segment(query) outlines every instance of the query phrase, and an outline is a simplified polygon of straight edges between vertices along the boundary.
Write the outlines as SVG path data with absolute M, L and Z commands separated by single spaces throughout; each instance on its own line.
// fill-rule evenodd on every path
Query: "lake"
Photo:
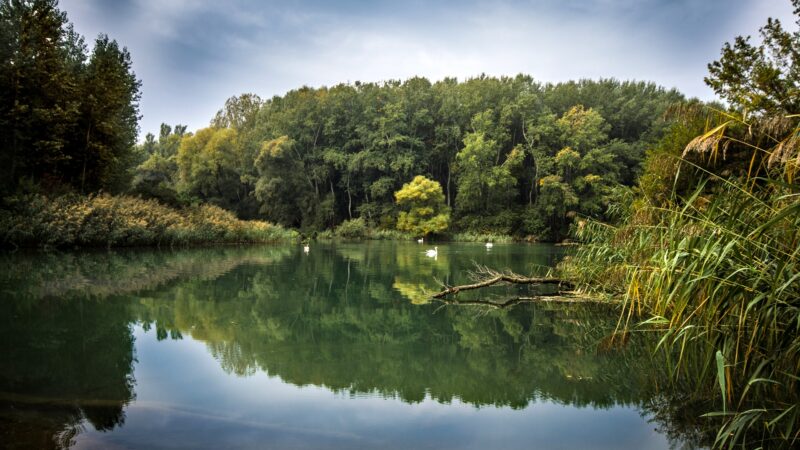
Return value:
M 313 243 L 307 255 L 300 245 L 239 247 L 181 250 L 131 250 L 0 254 L 0 439 L 8 448 L 128 448 L 523 449 L 657 449 L 692 445 L 693 431 L 676 409 L 650 341 L 633 338 L 622 349 L 608 344 L 620 313 L 604 305 L 525 304 L 503 310 L 446 305 L 428 300 L 441 283 L 465 283 L 476 264 L 528 274 L 541 273 L 561 259 L 564 249 L 545 245 L 496 244 L 490 251 L 479 244 L 440 244 L 436 259 L 423 255 L 429 244 L 370 242 L 347 244 Z M 509 298 L 534 288 L 507 286 L 469 294 L 476 298 Z

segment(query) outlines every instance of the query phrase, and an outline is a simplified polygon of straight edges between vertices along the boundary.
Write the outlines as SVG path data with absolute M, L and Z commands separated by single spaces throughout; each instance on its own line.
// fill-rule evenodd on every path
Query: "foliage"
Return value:
M 130 197 L 102 194 L 89 196 L 69 195 L 52 198 L 36 195 L 19 196 L 8 200 L 10 209 L 0 211 L 0 245 L 6 247 L 13 246 L 50 247 L 95 246 L 187 245 L 219 243 L 269 242 L 296 238 L 297 234 L 266 222 L 238 220 L 232 213 L 211 205 L 204 205 L 182 209 L 172 209 L 153 200 L 144 200 Z
M 667 127 L 661 117 L 671 104 L 684 98 L 677 92 L 646 83 L 605 79 L 543 84 L 526 75 L 498 78 L 483 76 L 459 81 L 451 77 L 434 83 L 422 77 L 376 83 L 355 83 L 316 88 L 303 87 L 269 99 L 246 93 L 228 99 L 207 128 L 188 133 L 185 126 L 162 126 L 159 137 L 149 134 L 136 146 L 140 83 L 131 70 L 131 54 L 102 34 L 89 52 L 54 0 L 0 1 L 0 196 L 29 192 L 123 192 L 175 206 L 209 203 L 231 211 L 243 219 L 262 219 L 307 231 L 331 230 L 344 221 L 360 218 L 382 230 L 400 227 L 421 234 L 447 230 L 533 236 L 537 239 L 561 240 L 577 216 L 604 219 L 611 191 L 616 185 L 632 185 L 640 172 L 646 146 L 656 141 Z M 447 221 L 437 212 L 425 227 L 406 214 L 399 224 L 394 193 L 417 174 L 441 185 L 444 204 L 453 216 Z
M 240 173 L 244 164 L 236 130 L 231 128 L 205 128 L 192 135 L 185 136 L 182 140 L 177 154 L 178 182 L 178 192 L 230 210 L 235 210 L 239 200 L 247 195 L 245 187 L 241 182 Z
M 796 114 L 800 109 L 800 72 L 797 59 L 800 52 L 800 30 L 791 31 L 784 29 L 779 20 L 770 18 L 765 26 L 760 29 L 762 41 L 758 46 L 751 45 L 749 37 L 738 36 L 733 44 L 727 43 L 723 46 L 721 59 L 708 64 L 709 76 L 705 78 L 707 83 L 719 95 L 733 104 L 741 107 L 747 112 L 760 112 L 779 115 Z M 800 9 L 800 0 L 791 0 L 797 16 Z
M 134 169 L 134 173 L 129 192 L 147 199 L 152 198 L 173 206 L 178 206 L 187 203 L 187 199 L 179 194 L 176 185 L 178 181 L 178 168 L 177 159 L 178 149 L 186 132 L 186 126 L 178 125 L 173 128 L 165 124 L 162 124 L 159 138 L 157 142 L 154 135 L 148 133 L 143 144 L 139 145 L 138 152 L 146 159 Z
M 397 230 L 407 231 L 415 235 L 424 237 L 431 233 L 440 234 L 447 230 L 450 218 L 449 211 L 444 203 L 445 198 L 440 184 L 421 175 L 415 177 L 410 183 L 404 184 L 402 189 L 394 193 L 398 206 L 404 210 L 399 213 L 397 224 Z

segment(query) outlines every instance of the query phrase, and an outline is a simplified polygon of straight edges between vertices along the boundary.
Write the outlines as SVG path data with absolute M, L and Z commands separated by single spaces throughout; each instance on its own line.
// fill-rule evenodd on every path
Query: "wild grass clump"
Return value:
M 513 242 L 514 238 L 510 235 L 504 234 L 472 232 L 462 232 L 451 235 L 451 240 L 457 242 L 475 242 L 484 243 L 488 242 L 499 243 L 506 243 Z
M 158 245 L 177 246 L 216 243 L 264 243 L 297 238 L 297 233 L 262 221 L 241 221 L 229 212 L 212 205 L 205 205 L 176 209 L 165 206 L 156 201 L 124 196 L 113 196 L 106 194 L 84 196 L 71 194 L 52 198 L 36 194 L 15 197 L 6 200 L 7 208 L 0 210 L 0 245 L 7 247 L 90 247 L 149 246 Z

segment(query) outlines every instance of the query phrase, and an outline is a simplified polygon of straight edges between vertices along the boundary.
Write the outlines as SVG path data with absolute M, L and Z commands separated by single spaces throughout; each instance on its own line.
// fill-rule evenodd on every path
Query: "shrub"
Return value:
M 334 235 L 337 237 L 347 239 L 364 239 L 368 237 L 368 228 L 366 222 L 363 218 L 358 218 L 354 219 L 346 220 L 337 226 L 334 231 Z
M 191 245 L 213 243 L 271 242 L 297 238 L 297 233 L 265 222 L 239 220 L 231 213 L 215 206 L 203 205 L 175 210 L 156 201 L 124 196 L 113 196 L 105 194 L 89 196 L 67 195 L 51 198 L 36 194 L 7 198 L 7 209 L 0 210 L 0 245 L 34 247 L 95 246 Z

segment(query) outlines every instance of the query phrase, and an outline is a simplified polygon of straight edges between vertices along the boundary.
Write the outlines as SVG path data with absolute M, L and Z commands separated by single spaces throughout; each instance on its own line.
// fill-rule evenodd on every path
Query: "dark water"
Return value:
M 606 307 L 546 304 L 494 310 L 426 303 L 438 280 L 460 284 L 475 263 L 531 274 L 557 262 L 562 253 L 555 247 L 498 244 L 489 252 L 481 245 L 440 245 L 437 259 L 426 258 L 418 244 L 371 243 L 363 244 L 313 245 L 308 255 L 298 246 L 286 246 L 170 251 L 134 251 L 0 255 L 0 446 L 15 448 L 311 448 L 637 449 L 691 446 L 665 392 L 659 364 L 647 342 L 631 342 L 622 350 L 606 346 L 619 314 Z M 507 299 L 522 292 L 520 287 L 502 287 L 480 294 Z

